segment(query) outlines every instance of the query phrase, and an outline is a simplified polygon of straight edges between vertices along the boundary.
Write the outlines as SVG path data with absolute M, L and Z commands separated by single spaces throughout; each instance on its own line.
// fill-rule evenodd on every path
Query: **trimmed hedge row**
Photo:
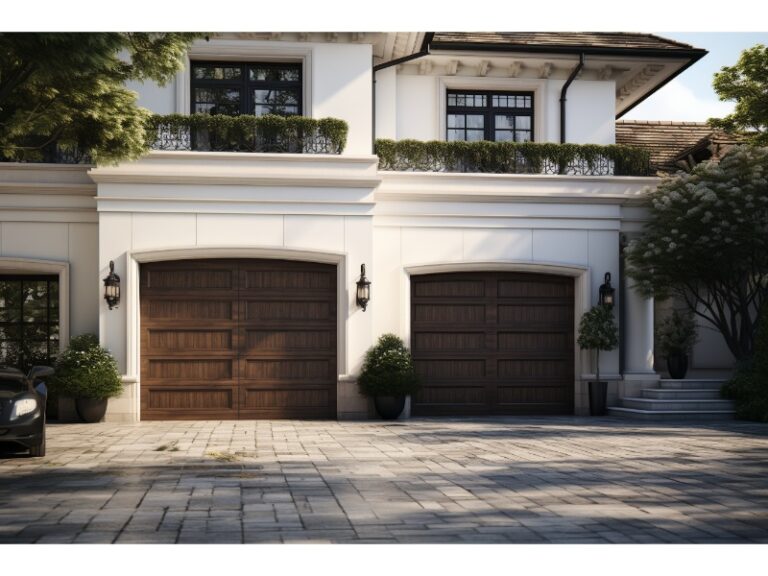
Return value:
M 262 116 L 246 115 L 233 116 L 221 115 L 193 114 L 189 115 L 174 114 L 170 115 L 153 115 L 147 123 L 147 145 L 153 149 L 182 149 L 226 151 L 249 151 L 253 152 L 270 151 L 330 153 L 340 154 L 346 145 L 348 126 L 345 121 L 333 118 L 318 119 L 300 116 L 290 116 L 266 115 Z
M 452 142 L 405 140 L 397 141 L 382 139 L 376 141 L 375 152 L 379 157 L 379 168 L 383 170 L 406 171 L 471 172 L 528 174 L 539 174 L 626 175 L 643 176 L 649 174 L 649 154 L 647 150 L 620 145 L 579 145 L 575 144 L 496 142 L 485 141 L 475 142 L 456 141 Z

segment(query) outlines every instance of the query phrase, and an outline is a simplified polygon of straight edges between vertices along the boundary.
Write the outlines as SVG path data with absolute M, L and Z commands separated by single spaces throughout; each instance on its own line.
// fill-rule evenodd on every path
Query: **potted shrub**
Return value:
M 56 372 L 52 384 L 59 393 L 74 398 L 77 413 L 84 422 L 97 422 L 103 419 L 107 406 L 108 398 L 120 395 L 123 388 L 116 362 L 109 351 L 99 345 L 98 338 L 91 333 L 73 337 L 68 348 L 58 356 L 55 368 Z
M 590 415 L 602 415 L 606 414 L 607 382 L 600 381 L 599 354 L 601 350 L 606 351 L 613 350 L 618 344 L 618 332 L 611 308 L 606 306 L 599 305 L 594 307 L 583 315 L 580 322 L 577 342 L 582 350 L 596 350 L 596 382 L 589 381 Z
M 666 358 L 668 371 L 672 379 L 681 379 L 685 377 L 688 367 L 688 355 L 691 351 L 697 339 L 697 329 L 693 314 L 689 312 L 683 313 L 673 310 L 672 314 L 668 317 L 657 327 L 656 334 L 657 344 L 662 355 Z
M 411 355 L 401 339 L 393 334 L 385 334 L 380 337 L 377 343 L 367 351 L 358 381 L 359 389 L 363 395 L 373 398 L 376 409 L 380 417 L 386 420 L 392 420 L 398 418 L 404 408 L 406 396 L 415 393 L 419 387 L 419 378 L 415 371 Z

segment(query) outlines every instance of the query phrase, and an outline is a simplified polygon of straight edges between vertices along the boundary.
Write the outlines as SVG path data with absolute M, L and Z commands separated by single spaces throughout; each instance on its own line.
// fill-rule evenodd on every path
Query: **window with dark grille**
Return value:
M 533 127 L 533 92 L 459 91 L 450 89 L 447 93 L 447 113 L 446 124 L 448 141 L 481 141 L 479 140 L 525 142 L 534 140 Z
M 59 288 L 58 275 L 0 275 L 0 364 L 15 367 L 25 371 L 35 365 L 51 365 L 59 351 Z
M 290 63 L 227 63 L 193 62 L 191 66 L 191 113 L 238 115 L 243 114 L 251 114 L 259 116 L 267 114 L 288 115 L 302 115 L 302 65 Z

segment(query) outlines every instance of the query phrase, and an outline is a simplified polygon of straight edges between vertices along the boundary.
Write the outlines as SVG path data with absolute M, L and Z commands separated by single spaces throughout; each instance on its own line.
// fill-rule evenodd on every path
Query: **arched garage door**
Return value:
M 335 265 L 279 260 L 211 259 L 141 264 L 141 419 L 336 418 L 337 346 L 337 281 Z
M 416 367 L 423 380 L 423 389 L 413 400 L 413 415 L 567 414 L 573 414 L 574 390 L 574 282 L 572 278 L 540 274 L 496 272 L 474 272 L 411 276 L 411 295 L 412 351 Z

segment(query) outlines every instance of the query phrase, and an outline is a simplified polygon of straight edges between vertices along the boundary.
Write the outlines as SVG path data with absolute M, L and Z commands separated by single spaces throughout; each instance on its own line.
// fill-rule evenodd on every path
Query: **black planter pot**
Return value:
M 99 422 L 103 419 L 106 412 L 108 399 L 75 398 L 75 403 L 76 411 L 83 422 L 90 423 L 95 423 Z
M 673 379 L 683 379 L 687 373 L 688 365 L 688 356 L 685 354 L 674 354 L 667 357 L 667 365 L 670 376 Z
M 590 416 L 601 416 L 607 414 L 607 384 L 609 383 L 603 381 L 595 382 L 589 381 L 589 396 Z
M 374 396 L 374 404 L 377 412 L 382 419 L 387 420 L 394 420 L 398 418 L 404 409 L 405 403 L 405 396 Z

